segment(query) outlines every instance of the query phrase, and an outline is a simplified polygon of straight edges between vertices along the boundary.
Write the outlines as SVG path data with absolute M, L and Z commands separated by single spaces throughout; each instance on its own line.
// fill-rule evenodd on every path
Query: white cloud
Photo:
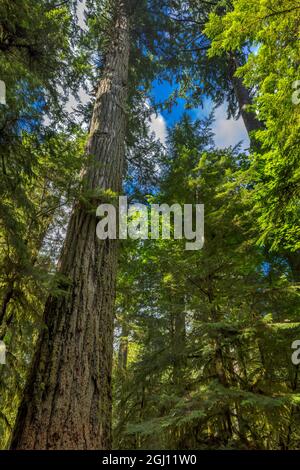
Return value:
M 249 147 L 249 138 L 242 117 L 238 120 L 231 119 L 227 120 L 226 108 L 226 104 L 224 104 L 217 108 L 215 112 L 215 121 L 212 129 L 215 134 L 214 140 L 217 147 L 222 148 L 233 146 L 242 141 L 243 143 L 242 147 L 245 149 Z
M 76 11 L 77 9 L 78 25 L 84 30 L 88 29 L 87 28 L 86 22 L 85 19 L 85 14 L 84 14 L 86 6 L 86 1 L 84 0 L 80 0 L 80 1 L 77 5 Z
M 80 99 L 75 98 L 74 95 L 70 94 L 65 108 L 67 112 L 71 113 L 76 110 L 79 105 L 83 105 L 87 104 L 90 98 L 89 94 L 81 87 L 80 88 L 78 92 L 78 98 Z M 86 84 L 90 85 L 89 83 Z
M 155 135 L 158 140 L 164 145 L 166 145 L 167 131 L 167 127 L 166 122 L 164 118 L 161 114 L 157 114 L 157 116 L 154 112 L 150 117 L 150 129 Z

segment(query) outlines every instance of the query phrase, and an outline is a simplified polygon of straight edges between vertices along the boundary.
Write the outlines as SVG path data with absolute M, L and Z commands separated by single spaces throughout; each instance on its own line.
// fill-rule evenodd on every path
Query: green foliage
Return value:
M 251 204 L 258 220 L 259 228 L 259 243 L 269 245 L 276 250 L 299 251 L 299 237 L 300 233 L 299 220 L 299 139 L 300 132 L 299 107 L 292 100 L 294 82 L 299 79 L 299 47 L 298 28 L 300 12 L 300 6 L 292 0 L 274 0 L 250 2 L 245 0 L 234 0 L 232 10 L 222 17 L 213 12 L 204 32 L 213 40 L 209 56 L 218 56 L 226 51 L 240 51 L 251 43 L 253 50 L 245 64 L 237 70 L 237 74 L 248 87 L 256 87 L 257 91 L 253 107 L 264 127 L 256 136 L 261 144 L 259 152 L 253 154 L 248 181 L 255 186 L 251 196 Z
M 254 448 L 259 449 L 296 448 L 299 437 L 297 430 L 297 368 L 291 364 L 291 344 L 299 333 L 298 313 L 299 299 L 296 292 L 290 284 L 285 260 L 269 254 L 266 259 L 264 251 L 256 247 L 251 235 L 254 222 L 251 216 L 240 218 L 246 209 L 243 196 L 244 186 L 239 184 L 240 173 L 250 166 L 249 158 L 237 149 L 215 150 L 212 144 L 210 122 L 192 122 L 185 116 L 180 124 L 176 125 L 170 134 L 170 150 L 163 161 L 164 171 L 154 202 L 205 203 L 205 244 L 202 250 L 193 252 L 185 251 L 183 241 L 147 240 L 137 244 L 130 242 L 124 250 L 119 278 L 117 321 L 123 331 L 121 344 L 126 344 L 127 367 L 116 358 L 115 381 L 115 446 L 122 448 L 171 449 Z

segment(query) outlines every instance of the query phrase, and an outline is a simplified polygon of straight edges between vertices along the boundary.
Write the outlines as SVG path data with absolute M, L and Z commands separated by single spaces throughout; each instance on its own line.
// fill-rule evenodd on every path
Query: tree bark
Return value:
M 58 268 L 60 274 L 68 279 L 67 294 L 48 297 L 44 314 L 45 328 L 42 333 L 22 402 L 19 411 L 11 443 L 11 449 L 111 449 L 111 378 L 113 339 L 113 316 L 117 259 L 117 241 L 108 239 L 100 242 L 96 235 L 97 216 L 88 204 L 77 202 L 73 208 Z M 129 23 L 126 0 L 117 0 L 114 5 L 115 11 L 112 37 L 102 77 L 99 83 L 91 124 L 87 149 L 88 161 L 84 177 L 84 187 L 91 193 L 97 190 L 120 192 L 122 183 L 126 121 L 126 112 L 129 53 Z M 89 201 L 91 207 L 102 201 L 92 196 Z
M 180 388 L 185 386 L 184 375 L 184 369 L 186 365 L 186 322 L 185 301 L 184 296 L 173 291 L 170 299 L 171 311 L 172 330 L 171 343 L 172 347 L 173 367 L 173 381 L 176 386 Z
M 239 107 L 240 113 L 244 122 L 246 129 L 250 139 L 251 139 L 251 133 L 258 130 L 263 128 L 263 124 L 259 121 L 255 113 L 247 108 L 253 104 L 252 98 L 248 89 L 240 78 L 235 76 L 235 72 L 236 72 L 240 65 L 237 58 L 232 54 L 230 54 L 229 63 L 229 72 L 230 78 Z
M 12 279 L 7 283 L 7 288 L 5 293 L 1 307 L 0 314 L 0 329 L 5 319 L 5 318 L 8 306 L 10 302 L 13 298 L 14 293 L 15 281 L 16 280 Z
M 129 344 L 128 338 L 129 332 L 128 325 L 124 322 L 122 325 L 121 336 L 119 345 L 118 358 L 118 365 L 119 373 L 124 374 L 127 368 L 128 350 L 128 342 Z
M 296 250 L 298 251 L 287 253 L 287 255 L 286 256 L 290 267 L 294 283 L 300 283 L 300 250 Z

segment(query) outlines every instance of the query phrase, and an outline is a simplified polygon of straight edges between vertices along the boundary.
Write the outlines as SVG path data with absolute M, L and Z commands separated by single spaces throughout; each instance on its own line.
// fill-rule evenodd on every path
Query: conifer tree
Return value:
M 114 5 L 111 15 L 110 47 L 106 56 L 103 72 L 98 86 L 86 151 L 89 158 L 84 175 L 84 189 L 92 195 L 75 203 L 72 213 L 59 263 L 59 273 L 67 278 L 66 296 L 49 296 L 45 309 L 45 324 L 18 416 L 12 442 L 12 448 L 35 449 L 87 449 L 111 448 L 110 418 L 111 412 L 111 386 L 113 311 L 117 255 L 115 240 L 98 241 L 96 234 L 96 203 L 101 201 L 101 193 L 108 191 L 119 193 L 121 189 L 124 155 L 130 38 L 129 40 L 129 12 L 130 2 L 119 0 Z

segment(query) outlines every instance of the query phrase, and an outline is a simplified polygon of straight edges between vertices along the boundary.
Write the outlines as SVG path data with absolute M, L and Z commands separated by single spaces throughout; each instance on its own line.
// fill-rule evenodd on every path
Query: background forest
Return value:
M 299 214 L 300 172 L 299 160 L 300 142 L 300 1 L 294 0 L 0 0 L 0 80 L 6 84 L 5 100 L 0 103 L 0 339 L 6 345 L 6 364 L 0 364 L 0 447 L 16 449 L 300 449 L 300 388 L 299 365 L 292 361 L 292 343 L 300 338 L 300 237 Z M 126 194 L 131 203 L 205 204 L 205 243 L 202 250 L 186 251 L 184 240 L 98 240 L 96 236 L 96 207 L 102 202 L 115 202 L 117 194 Z

